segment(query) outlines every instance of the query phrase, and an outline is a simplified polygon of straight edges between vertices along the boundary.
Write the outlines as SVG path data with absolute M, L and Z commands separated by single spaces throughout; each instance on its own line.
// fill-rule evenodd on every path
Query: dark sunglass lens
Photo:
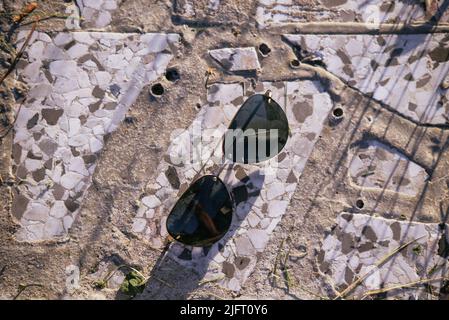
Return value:
M 234 162 L 245 163 L 257 163 L 271 158 L 279 154 L 287 142 L 289 133 L 288 121 L 286 115 L 277 102 L 265 95 L 257 94 L 247 99 L 235 116 L 226 133 L 223 145 L 223 151 L 226 158 Z
M 167 219 L 167 229 L 170 235 L 178 241 L 187 245 L 198 246 L 208 246 L 213 244 L 223 237 L 230 227 L 232 220 L 232 200 L 223 182 L 218 177 L 208 175 L 202 177 L 192 184 L 188 190 L 183 194 L 174 207 Z

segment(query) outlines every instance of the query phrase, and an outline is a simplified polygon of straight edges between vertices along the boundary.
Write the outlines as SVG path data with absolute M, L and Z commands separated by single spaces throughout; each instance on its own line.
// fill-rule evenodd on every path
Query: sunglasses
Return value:
M 181 196 L 174 206 L 166 220 L 167 231 L 172 238 L 181 243 L 196 247 L 202 247 L 209 246 L 220 240 L 230 228 L 235 207 L 235 203 L 232 195 L 228 190 L 225 183 L 218 177 L 224 166 L 223 164 L 218 173 L 213 175 L 204 175 L 196 179 Z M 287 143 L 289 132 L 289 126 L 286 114 L 280 106 L 271 96 L 271 90 L 263 94 L 255 94 L 248 98 L 238 110 L 221 141 L 224 162 L 229 159 L 233 163 L 258 163 L 269 159 L 279 154 Z

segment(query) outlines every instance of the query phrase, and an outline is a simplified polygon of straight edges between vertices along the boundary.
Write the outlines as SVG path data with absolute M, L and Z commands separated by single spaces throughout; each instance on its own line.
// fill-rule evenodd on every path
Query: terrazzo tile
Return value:
M 114 11 L 118 9 L 123 0 L 76 0 L 76 3 L 80 10 L 81 15 L 83 18 L 81 25 L 84 28 L 105 28 L 111 24 Z
M 433 279 L 441 277 L 447 272 L 447 257 L 441 255 L 442 241 L 449 243 L 447 236 L 448 226 L 443 226 L 433 223 L 426 224 L 415 222 L 391 220 L 369 215 L 344 212 L 337 217 L 336 224 L 331 233 L 324 238 L 317 259 L 321 272 L 329 276 L 336 288 L 341 290 L 349 285 L 358 277 L 368 275 L 365 279 L 350 295 L 360 297 L 369 290 L 376 290 L 382 288 L 387 288 L 429 278 Z M 417 299 L 429 295 L 427 290 L 415 286 L 404 290 L 392 291 L 385 294 L 386 298 Z M 400 252 L 394 255 L 382 265 L 375 266 L 383 259 L 397 248 L 410 241 L 414 241 Z M 429 284 L 435 289 L 440 288 L 441 282 L 436 281 Z
M 425 183 L 429 178 L 424 168 L 415 163 L 399 152 L 375 140 L 363 141 L 352 148 L 350 158 L 349 173 L 353 183 L 358 186 L 366 188 L 372 188 L 382 190 L 388 190 L 404 194 L 411 196 L 415 196 L 423 190 Z
M 352 86 L 380 101 L 414 121 L 424 124 L 443 124 L 448 123 L 449 111 L 449 91 L 442 89 L 441 85 L 449 72 L 449 36 L 445 34 L 405 34 L 401 35 L 284 35 L 290 43 L 300 48 L 303 54 L 318 52 L 322 55 L 328 70 L 342 79 Z
M 259 0 L 257 9 L 256 18 L 259 28 L 268 28 L 278 26 L 283 26 L 300 22 L 320 22 L 324 21 L 335 22 L 361 22 L 396 23 L 401 22 L 408 23 L 416 21 L 422 21 L 426 19 L 426 11 L 423 3 L 413 0 L 396 1 L 390 0 L 369 0 L 361 2 L 354 0 L 318 0 L 314 1 L 296 0 Z M 441 21 L 449 21 L 449 14 L 444 12 Z
M 165 221 L 166 217 L 182 192 L 172 187 L 164 174 L 175 163 L 176 174 L 181 184 L 190 183 L 204 163 L 206 173 L 213 173 L 219 165 L 221 157 L 221 148 L 217 149 L 212 157 L 213 149 L 217 146 L 229 123 L 228 117 L 232 117 L 247 97 L 255 93 L 263 93 L 268 89 L 272 90 L 273 97 L 286 111 L 288 115 L 292 113 L 294 108 L 299 108 L 297 101 L 309 104 L 311 112 L 302 118 L 290 120 L 291 135 L 281 155 L 258 164 L 243 164 L 225 165 L 220 177 L 237 200 L 233 222 L 227 235 L 210 248 L 205 249 L 193 258 L 186 260 L 185 253 L 196 249 L 177 243 L 172 244 L 167 254 L 181 264 L 205 273 L 205 278 L 211 277 L 221 274 L 225 265 L 234 265 L 244 257 L 249 262 L 239 266 L 232 277 L 226 277 L 220 284 L 232 290 L 238 291 L 251 273 L 257 261 L 257 253 L 263 252 L 271 233 L 282 218 L 296 188 L 297 180 L 301 173 L 333 105 L 332 100 L 319 82 L 307 81 L 295 81 L 291 82 L 262 82 L 253 87 L 248 83 L 245 93 L 241 83 L 220 83 L 212 85 L 208 91 L 208 105 L 203 107 L 190 127 L 173 140 L 156 171 L 160 173 L 154 182 L 148 184 L 146 193 L 141 198 L 142 207 L 138 211 L 132 227 L 133 232 L 147 239 L 156 247 L 160 246 L 164 243 Z M 156 196 L 162 204 L 151 209 L 144 203 Z M 147 227 L 143 230 L 144 211 L 151 211 L 147 223 Z M 211 111 L 215 115 L 212 120 L 209 115 Z M 303 101 L 303 95 L 308 97 L 307 102 Z M 232 110 L 233 114 L 224 116 Z M 191 158 L 192 153 L 198 157 Z M 313 139 L 309 133 L 314 133 Z M 270 199 L 275 199 L 268 205 Z M 295 162 L 296 166 L 290 167 Z
M 196 22 L 201 21 L 207 23 L 214 24 L 221 23 L 225 22 L 224 18 L 223 13 L 227 5 L 227 1 L 217 0 L 177 0 L 173 2 L 173 15 L 184 22 Z
M 252 46 L 247 48 L 225 48 L 213 50 L 209 51 L 209 54 L 224 68 L 229 71 L 236 71 L 259 70 L 261 67 L 255 50 Z
M 26 211 L 19 205 L 14 209 L 23 227 L 15 236 L 20 240 L 42 240 L 65 235 L 76 217 L 79 204 L 91 182 L 91 176 L 95 168 L 96 154 L 100 152 L 104 145 L 103 137 L 116 129 L 144 86 L 156 80 L 164 71 L 172 56 L 171 52 L 178 46 L 179 35 L 173 34 L 125 34 L 86 32 L 58 33 L 53 39 L 41 32 L 36 32 L 34 38 L 30 43 L 30 49 L 43 53 L 28 57 L 33 62 L 25 67 L 25 71 L 32 66 L 32 72 L 24 72 L 18 68 L 16 75 L 21 75 L 30 88 L 31 96 L 21 109 L 14 127 L 16 133 L 14 139 L 15 163 L 21 171 L 20 176 L 25 182 L 19 186 L 20 196 L 29 199 Z M 28 32 L 20 31 L 17 46 L 21 46 Z M 123 74 L 122 68 L 129 68 L 128 76 Z M 153 58 L 149 58 L 150 51 Z M 53 55 L 56 50 L 59 54 Z

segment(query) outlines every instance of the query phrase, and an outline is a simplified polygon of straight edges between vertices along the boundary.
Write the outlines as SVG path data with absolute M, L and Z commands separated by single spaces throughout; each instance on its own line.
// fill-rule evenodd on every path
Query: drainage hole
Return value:
M 271 51 L 270 47 L 267 44 L 263 43 L 259 45 L 259 49 L 260 53 L 264 56 L 267 56 Z
M 362 209 L 365 205 L 363 200 L 359 199 L 356 201 L 356 206 L 358 209 Z
M 295 59 L 294 59 L 290 61 L 290 65 L 295 68 L 300 66 L 300 64 L 299 60 Z
M 175 82 L 180 79 L 180 75 L 177 69 L 175 68 L 170 68 L 166 71 L 165 75 L 166 79 L 171 82 Z
M 151 93 L 155 96 L 160 96 L 164 94 L 164 87 L 159 83 L 155 84 L 151 87 Z
M 338 118 L 342 117 L 344 113 L 343 109 L 339 107 L 335 108 L 333 111 L 333 115 Z

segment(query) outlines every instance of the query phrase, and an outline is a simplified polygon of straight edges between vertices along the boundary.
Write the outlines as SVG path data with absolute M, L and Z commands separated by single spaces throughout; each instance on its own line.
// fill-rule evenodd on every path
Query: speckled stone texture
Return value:
M 258 58 L 257 53 L 254 47 L 248 47 L 244 48 L 227 48 L 217 49 L 209 51 L 210 56 L 216 60 L 223 68 L 229 71 L 242 71 L 259 70 L 261 67 Z
M 80 25 L 84 28 L 105 28 L 111 24 L 114 12 L 122 2 L 122 0 L 76 0 L 76 4 L 80 10 L 80 13 L 83 18 Z
M 221 1 L 219 0 L 199 0 L 195 1 L 189 0 L 178 0 L 174 2 L 174 9 L 176 13 L 187 18 L 197 18 L 201 16 L 206 14 L 215 15 L 220 7 Z
M 225 25 L 229 24 L 233 20 L 238 23 L 245 22 L 241 19 L 246 19 L 246 15 L 242 11 L 243 7 L 251 6 L 256 0 L 249 0 L 236 4 L 231 1 L 221 0 L 172 0 L 172 11 L 175 24 L 201 25 L 212 26 Z
M 126 112 L 134 102 L 144 85 L 151 83 L 164 74 L 166 66 L 172 58 L 179 39 L 178 34 L 124 34 L 87 32 L 57 33 L 53 38 L 42 32 L 34 32 L 27 52 L 28 62 L 18 66 L 17 75 L 31 87 L 27 100 L 20 110 L 15 127 L 13 154 L 15 175 L 22 181 L 12 207 L 12 213 L 22 226 L 16 235 L 19 240 L 43 240 L 65 235 L 74 221 L 85 192 L 90 185 L 98 154 L 103 148 L 105 134 L 114 131 L 125 117 Z M 28 32 L 22 31 L 17 38 L 20 46 Z
M 91 285 L 122 265 L 133 266 L 149 279 L 142 299 L 231 299 L 237 297 L 288 299 L 334 298 L 357 278 L 371 272 L 364 282 L 343 298 L 362 298 L 367 291 L 448 275 L 449 242 L 447 221 L 448 179 L 449 53 L 447 29 L 449 10 L 441 14 L 445 0 L 435 1 L 425 12 L 424 1 L 414 0 L 149 0 L 78 0 L 37 2 L 41 10 L 59 16 L 40 22 L 22 59 L 3 85 L 11 92 L 6 96 L 12 112 L 20 110 L 14 128 L 2 142 L 0 231 L 0 297 L 8 299 L 17 295 L 17 278 L 23 283 L 51 283 L 51 287 L 29 287 L 19 297 L 26 299 L 120 299 L 119 287 L 130 268 L 121 267 L 101 290 Z M 256 165 L 226 164 L 220 176 L 235 200 L 232 225 L 225 237 L 211 247 L 195 248 L 171 242 L 166 252 L 166 218 L 175 203 L 198 175 L 218 173 L 221 157 L 220 139 L 243 101 L 255 93 L 264 93 L 268 88 L 287 114 L 292 132 L 286 147 L 273 159 Z M 433 282 L 373 296 L 377 299 L 447 299 L 448 282 Z M 18 50 L 24 42 L 34 17 L 28 17 L 20 28 L 11 33 Z M 20 10 L 27 1 L 1 1 L 0 10 Z M 426 32 L 430 16 L 441 22 L 433 34 L 406 34 L 401 32 Z M 67 280 L 79 267 L 81 288 L 71 291 Z M 399 245 L 415 240 L 381 266 L 375 265 Z M 154 93 L 152 84 L 162 83 L 164 94 Z M 26 92 L 27 101 L 19 108 L 18 102 Z M 7 113 L 9 124 L 14 121 L 14 112 Z M 265 55 L 260 45 L 265 44 L 271 51 Z M 331 117 L 338 106 L 341 118 Z M 273 272 L 275 265 L 289 273 Z M 168 65 L 173 73 L 162 78 Z M 9 28 L 12 24 L 2 17 L 2 24 Z
M 416 122 L 423 124 L 442 124 L 449 123 L 449 90 L 443 89 L 441 85 L 449 72 L 449 35 L 443 34 L 384 35 L 284 35 L 285 39 L 305 52 L 319 52 L 328 70 L 359 90 Z
M 367 291 L 393 287 L 397 285 L 403 285 L 424 279 L 437 279 L 444 276 L 447 272 L 447 264 L 449 239 L 448 235 L 449 225 L 443 225 L 391 220 L 363 214 L 354 214 L 343 212 L 337 218 L 336 225 L 332 232 L 324 239 L 321 250 L 317 257 L 321 272 L 329 277 L 336 289 L 342 290 L 354 282 L 356 278 L 368 275 L 363 282 L 352 291 L 349 295 L 358 298 L 362 298 Z M 433 290 L 418 289 L 412 286 L 406 289 L 389 291 L 382 297 L 386 298 L 415 299 L 430 299 L 432 290 L 437 293 L 442 284 L 441 280 L 429 283 Z M 398 248 L 410 241 L 414 241 L 398 253 L 393 255 L 384 264 L 377 266 L 380 262 Z
M 161 248 L 167 235 L 165 223 L 168 214 L 178 198 L 188 187 L 204 163 L 205 168 L 204 172 L 215 173 L 220 165 L 221 153 L 220 140 L 233 117 L 246 98 L 255 93 L 263 93 L 269 89 L 273 92 L 273 98 L 286 110 L 292 134 L 282 152 L 277 156 L 265 162 L 256 165 L 228 164 L 219 176 L 234 195 L 236 203 L 232 226 L 225 237 L 211 247 L 205 248 L 194 248 L 175 243 L 171 247 L 168 254 L 182 264 L 195 269 L 207 279 L 225 275 L 220 284 L 237 292 L 251 273 L 260 255 L 264 250 L 270 235 L 286 211 L 303 169 L 333 105 L 331 98 L 319 82 L 305 81 L 292 82 L 265 82 L 257 84 L 253 89 L 248 83 L 214 84 L 208 89 L 208 104 L 203 107 L 191 127 L 186 132 L 179 132 L 157 170 L 160 174 L 155 181 L 151 181 L 147 186 L 148 192 L 141 197 L 141 205 L 133 224 L 132 230 L 151 241 L 154 246 Z M 196 154 L 198 150 L 202 161 L 181 161 L 191 153 Z M 214 149 L 214 156 L 209 160 Z
M 426 181 L 429 177 L 424 168 L 415 163 L 399 152 L 376 140 L 364 140 L 354 146 L 351 150 L 349 169 L 349 173 L 353 184 L 366 190 L 372 189 L 381 191 L 386 190 L 411 196 L 415 196 L 422 192 Z
M 413 0 L 398 1 L 388 0 L 368 0 L 363 2 L 355 0 L 259 0 L 259 5 L 257 9 L 256 19 L 260 28 L 267 28 L 277 26 L 282 26 L 302 22 L 328 21 L 339 22 L 397 23 L 407 23 L 426 20 L 426 13 L 424 3 Z M 444 13 L 441 21 L 448 21 L 449 14 Z

